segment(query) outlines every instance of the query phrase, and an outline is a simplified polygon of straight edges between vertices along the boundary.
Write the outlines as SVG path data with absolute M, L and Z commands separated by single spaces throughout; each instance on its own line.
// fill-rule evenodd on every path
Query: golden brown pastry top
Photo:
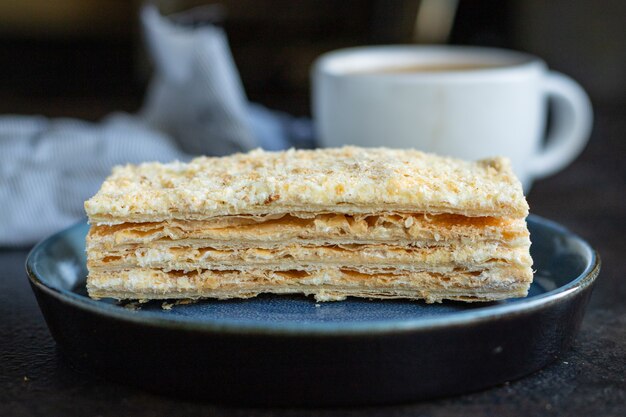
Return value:
M 223 215 L 310 212 L 374 213 L 387 212 L 455 213 L 472 216 L 526 217 L 528 208 L 520 183 L 514 175 L 507 159 L 495 158 L 472 162 L 438 156 L 413 150 L 396 150 L 381 148 L 344 147 L 328 149 L 269 152 L 260 150 L 224 157 L 199 157 L 188 163 L 148 163 L 115 167 L 96 195 L 84 204 L 91 223 L 115 224 L 127 221 L 154 221 L 191 218 L 200 219 Z

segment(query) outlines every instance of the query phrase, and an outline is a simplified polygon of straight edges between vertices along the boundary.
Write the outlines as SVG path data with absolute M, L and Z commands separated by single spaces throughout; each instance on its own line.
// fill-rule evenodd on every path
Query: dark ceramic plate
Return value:
M 46 239 L 33 249 L 26 264 L 31 284 L 51 332 L 66 358 L 77 367 L 91 370 L 108 378 L 156 391 L 217 402 L 254 405 L 339 405 L 403 402 L 474 391 L 521 377 L 545 366 L 570 345 L 577 332 L 600 265 L 598 257 L 588 244 L 559 225 L 536 216 L 530 216 L 528 222 L 533 243 L 532 254 L 537 272 L 528 297 L 495 303 L 471 304 L 452 302 L 430 305 L 412 301 L 374 301 L 355 299 L 340 302 L 316 304 L 312 298 L 292 296 L 262 296 L 251 300 L 217 301 L 209 300 L 163 310 L 160 302 L 151 302 L 134 311 L 107 300 L 94 301 L 86 296 L 85 235 L 89 226 L 81 223 Z

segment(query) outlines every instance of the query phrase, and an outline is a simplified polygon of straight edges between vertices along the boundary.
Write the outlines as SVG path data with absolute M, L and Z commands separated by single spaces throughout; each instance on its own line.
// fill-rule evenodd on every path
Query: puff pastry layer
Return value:
M 505 158 L 469 162 L 412 151 L 348 147 L 308 151 L 265 152 L 259 151 L 219 158 L 200 157 L 189 163 L 146 164 L 117 167 L 92 199 L 84 204 L 92 226 L 87 239 L 89 296 L 130 299 L 197 298 L 245 298 L 268 292 L 313 294 L 319 301 L 336 300 L 351 296 L 373 298 L 407 298 L 438 302 L 443 300 L 488 301 L 525 295 L 532 280 L 529 234 L 524 220 L 529 210 L 519 183 Z

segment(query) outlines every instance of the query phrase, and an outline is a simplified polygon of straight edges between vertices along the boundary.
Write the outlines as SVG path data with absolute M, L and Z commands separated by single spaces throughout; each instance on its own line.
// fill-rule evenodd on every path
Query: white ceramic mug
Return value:
M 313 115 L 321 146 L 341 146 L 346 144 L 416 149 L 468 159 L 477 159 L 498 155 L 508 156 L 525 189 L 529 189 L 533 179 L 549 175 L 563 168 L 575 159 L 588 141 L 593 117 L 590 101 L 583 89 L 569 77 L 549 70 L 543 61 L 534 56 L 518 52 L 491 48 L 452 46 L 382 46 L 353 48 L 326 53 L 313 66 Z M 554 101 L 553 121 L 546 139 L 545 130 L 548 98 Z

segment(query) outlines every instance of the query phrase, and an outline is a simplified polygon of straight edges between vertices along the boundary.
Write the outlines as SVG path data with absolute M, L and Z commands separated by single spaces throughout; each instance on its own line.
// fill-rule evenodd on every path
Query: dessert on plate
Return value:
M 520 185 L 506 159 L 496 158 L 470 162 L 410 150 L 346 147 L 340 148 L 275 152 L 256 151 L 224 157 L 199 157 L 188 163 L 148 163 L 116 167 L 96 195 L 84 203 L 91 227 L 87 239 L 88 275 L 87 286 L 90 297 L 126 299 L 249 298 L 262 293 L 314 295 L 317 301 L 343 300 L 348 296 L 372 298 L 406 298 L 437 302 L 444 300 L 486 301 L 525 296 L 533 277 L 529 235 L 525 220 L 529 210 Z

